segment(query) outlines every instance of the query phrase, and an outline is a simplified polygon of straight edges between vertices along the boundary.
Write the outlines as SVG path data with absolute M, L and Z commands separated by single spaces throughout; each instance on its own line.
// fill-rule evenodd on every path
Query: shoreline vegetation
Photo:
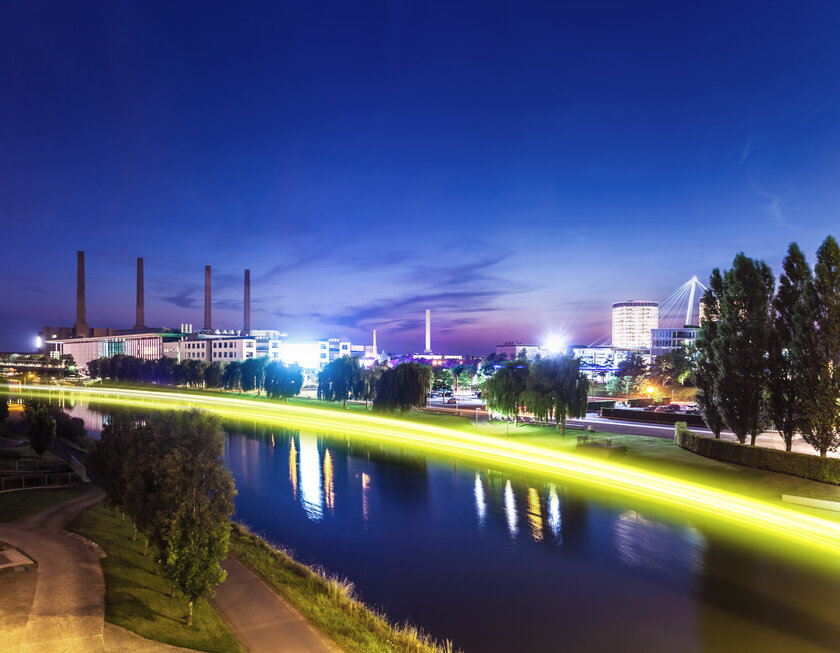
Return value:
M 310 623 L 330 638 L 344 650 L 383 653 L 396 650 L 406 653 L 453 653 L 457 651 L 449 641 L 439 642 L 419 628 L 408 623 L 397 625 L 391 623 L 387 615 L 375 612 L 355 597 L 352 583 L 345 579 L 328 575 L 294 560 L 282 549 L 274 546 L 241 524 L 232 521 L 230 552 L 244 565 L 302 613 Z

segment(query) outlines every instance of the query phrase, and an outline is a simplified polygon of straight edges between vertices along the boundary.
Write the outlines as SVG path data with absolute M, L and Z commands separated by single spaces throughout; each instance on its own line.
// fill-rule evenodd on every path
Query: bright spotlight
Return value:
M 564 336 L 557 334 L 552 334 L 547 337 L 544 347 L 549 353 L 554 354 L 560 353 L 565 350 L 566 345 Z

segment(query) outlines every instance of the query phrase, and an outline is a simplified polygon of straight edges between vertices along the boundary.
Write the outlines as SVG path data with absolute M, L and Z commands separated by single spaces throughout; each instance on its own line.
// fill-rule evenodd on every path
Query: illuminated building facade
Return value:
M 612 348 L 617 349 L 651 349 L 651 330 L 659 328 L 659 303 L 654 301 L 631 301 L 616 302 L 612 306 Z

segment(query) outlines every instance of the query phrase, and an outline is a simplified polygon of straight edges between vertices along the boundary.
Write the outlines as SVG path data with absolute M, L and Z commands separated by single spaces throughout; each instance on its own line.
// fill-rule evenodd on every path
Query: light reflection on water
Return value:
M 561 482 L 540 484 L 502 472 L 436 460 L 386 447 L 368 446 L 296 431 L 265 432 L 249 423 L 229 428 L 225 455 L 237 481 L 237 517 L 276 543 L 290 547 L 302 561 L 318 564 L 355 582 L 362 599 L 381 608 L 397 621 L 409 619 L 441 638 L 450 638 L 466 652 L 597 650 L 698 653 L 735 650 L 835 651 L 840 637 L 840 615 L 836 610 L 840 583 L 729 542 L 686 522 L 663 518 L 656 507 L 629 500 L 597 501 Z

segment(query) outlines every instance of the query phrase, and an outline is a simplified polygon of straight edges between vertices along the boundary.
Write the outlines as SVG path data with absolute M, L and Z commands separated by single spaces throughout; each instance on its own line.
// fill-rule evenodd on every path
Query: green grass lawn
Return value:
M 132 526 L 127 519 L 125 524 L 101 503 L 80 514 L 68 527 L 95 542 L 104 549 L 108 557 L 102 560 L 106 586 L 106 620 L 135 632 L 146 638 L 178 646 L 212 652 L 237 652 L 242 650 L 237 640 L 207 600 L 197 600 L 194 609 L 194 626 L 186 627 L 187 601 L 177 593 L 174 599 L 169 596 L 169 584 L 161 577 L 154 574 L 154 559 L 142 555 L 143 543 L 141 535 L 135 542 L 131 541 Z
M 311 623 L 341 646 L 344 650 L 368 653 L 388 653 L 396 650 L 405 653 L 440 653 L 453 650 L 449 644 L 438 644 L 411 626 L 394 627 L 384 617 L 373 612 L 353 597 L 348 585 L 334 579 L 324 579 L 309 568 L 294 561 L 283 552 L 272 548 L 264 541 L 238 525 L 234 525 L 231 541 L 231 553 L 253 572 L 265 580 L 269 586 L 295 606 Z
M 21 519 L 60 502 L 80 496 L 88 490 L 90 486 L 80 486 L 76 487 L 53 489 L 34 489 L 4 492 L 0 494 L 0 522 L 7 522 Z

